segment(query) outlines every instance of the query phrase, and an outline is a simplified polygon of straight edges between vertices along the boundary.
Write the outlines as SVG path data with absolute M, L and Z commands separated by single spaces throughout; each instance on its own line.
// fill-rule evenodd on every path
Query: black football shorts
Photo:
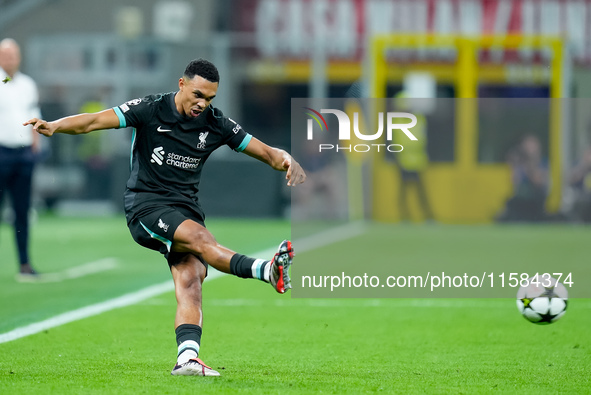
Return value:
M 163 206 L 149 211 L 147 214 L 140 215 L 135 217 L 128 223 L 128 227 L 134 240 L 143 247 L 158 251 L 164 255 L 171 266 L 177 263 L 187 254 L 171 251 L 174 234 L 179 225 L 186 220 L 193 220 L 205 227 L 203 218 L 193 211 L 181 207 Z M 202 261 L 206 266 L 208 265 Z

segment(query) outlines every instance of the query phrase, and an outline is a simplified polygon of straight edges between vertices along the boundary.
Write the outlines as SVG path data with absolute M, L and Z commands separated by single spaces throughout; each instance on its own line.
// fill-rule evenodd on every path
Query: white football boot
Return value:
M 171 370 L 171 375 L 188 376 L 220 376 L 219 372 L 204 364 L 199 358 L 195 358 L 188 361 L 180 365 L 176 364 L 172 371 Z

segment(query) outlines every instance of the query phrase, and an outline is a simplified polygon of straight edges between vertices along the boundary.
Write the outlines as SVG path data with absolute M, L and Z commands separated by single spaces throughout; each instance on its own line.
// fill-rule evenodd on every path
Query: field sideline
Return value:
M 296 299 L 273 293 L 268 285 L 226 276 L 206 283 L 204 303 L 205 322 L 201 358 L 222 373 L 222 378 L 181 378 L 168 375 L 174 362 L 175 343 L 172 325 L 175 303 L 172 291 L 132 305 L 0 345 L 0 393 L 267 393 L 439 393 L 443 392 L 486 393 L 494 392 L 519 393 L 590 393 L 591 341 L 588 336 L 591 323 L 591 300 L 572 299 L 565 318 L 547 327 L 530 324 L 518 315 L 513 299 Z M 169 280 L 168 269 L 159 255 L 135 246 L 121 218 L 79 219 L 42 218 L 34 227 L 33 259 L 44 272 L 67 273 L 69 268 L 106 258 L 115 258 L 115 267 L 46 284 L 20 284 L 14 282 L 14 252 L 7 226 L 0 227 L 0 333 L 68 311 Z M 282 221 L 222 221 L 208 223 L 220 242 L 243 252 L 261 251 L 277 243 L 278 238 L 289 237 L 289 223 Z M 314 259 L 315 251 L 300 253 L 296 259 Z M 549 233 L 562 231 L 551 227 Z M 579 228 L 582 236 L 589 231 Z

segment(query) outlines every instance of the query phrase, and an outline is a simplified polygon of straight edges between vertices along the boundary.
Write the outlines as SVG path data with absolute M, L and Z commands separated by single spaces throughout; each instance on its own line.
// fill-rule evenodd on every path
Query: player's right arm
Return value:
M 113 109 L 108 109 L 103 111 L 95 113 L 85 113 L 66 117 L 50 122 L 37 118 L 33 118 L 23 124 L 24 126 L 29 125 L 33 125 L 33 130 L 39 133 L 49 137 L 56 133 L 62 133 L 75 135 L 88 133 L 97 130 L 119 128 L 120 124 L 119 118 Z

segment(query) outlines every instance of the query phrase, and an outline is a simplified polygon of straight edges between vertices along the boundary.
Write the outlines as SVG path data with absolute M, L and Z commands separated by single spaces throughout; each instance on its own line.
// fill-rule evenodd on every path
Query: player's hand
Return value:
M 306 180 L 306 176 L 305 172 L 298 162 L 297 162 L 290 156 L 284 160 L 282 164 L 283 168 L 287 171 L 286 178 L 288 180 L 287 185 L 290 186 L 294 186 L 302 183 Z
M 33 118 L 28 121 L 22 124 L 24 125 L 22 126 L 33 125 L 33 131 L 37 132 L 43 135 L 50 137 L 52 136 L 55 130 L 55 127 L 54 127 L 48 122 L 44 120 L 36 118 Z

